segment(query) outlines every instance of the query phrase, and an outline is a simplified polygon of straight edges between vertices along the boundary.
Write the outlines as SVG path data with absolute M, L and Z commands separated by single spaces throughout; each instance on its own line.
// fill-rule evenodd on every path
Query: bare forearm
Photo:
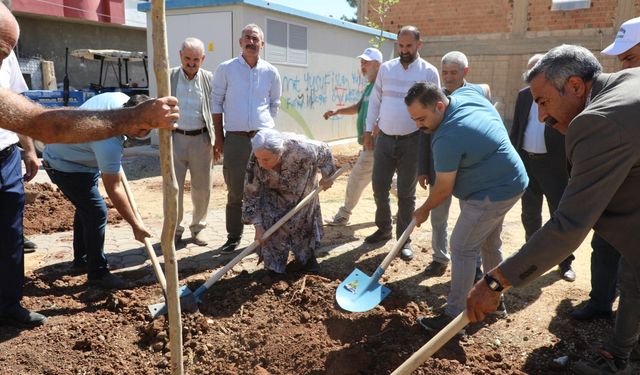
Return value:
M 25 154 L 30 154 L 35 155 L 35 147 L 33 143 L 33 140 L 28 136 L 22 134 L 18 134 L 18 137 L 23 150 L 24 150 Z
M 177 100 L 171 97 L 150 100 L 135 107 L 108 111 L 80 111 L 68 109 L 62 109 L 48 110 L 36 104 L 21 96 L 4 89 L 0 89 L 0 127 L 49 143 L 76 143 L 102 139 L 121 134 L 128 134 L 137 136 L 143 135 L 153 128 L 173 129 L 179 117 L 178 113 Z
M 40 126 L 44 126 L 43 133 L 44 138 L 48 134 L 54 134 L 55 139 L 54 143 L 76 143 L 111 137 L 122 134 L 129 134 L 134 133 L 141 121 L 131 107 L 117 110 L 103 111 L 54 110 L 45 112 L 34 121 Z
M 352 115 L 357 113 L 358 109 L 358 105 L 357 103 L 346 107 L 336 109 L 335 112 L 336 114 L 347 115 Z

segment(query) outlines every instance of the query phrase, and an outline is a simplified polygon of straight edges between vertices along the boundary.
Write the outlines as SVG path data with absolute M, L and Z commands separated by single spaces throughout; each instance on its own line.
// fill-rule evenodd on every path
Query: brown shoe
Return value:
M 204 246 L 208 245 L 208 243 L 204 238 L 204 236 L 201 231 L 193 233 L 192 234 L 192 242 L 197 245 L 200 246 Z

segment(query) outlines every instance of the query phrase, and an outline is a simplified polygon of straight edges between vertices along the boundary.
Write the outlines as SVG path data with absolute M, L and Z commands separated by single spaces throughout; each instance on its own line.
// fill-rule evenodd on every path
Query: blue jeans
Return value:
M 12 153 L 0 162 L 0 295 L 0 310 L 18 305 L 22 297 L 24 280 L 23 226 L 24 199 L 24 191 L 21 168 L 21 158 L 19 150 L 16 146 Z
M 617 278 L 620 255 L 616 249 L 596 233 L 594 233 L 591 243 L 592 248 L 591 263 L 591 287 L 590 298 L 588 305 L 594 309 L 600 311 L 611 312 L 616 295 Z
M 418 145 L 419 133 L 416 129 L 416 132 L 398 138 L 380 133 L 375 142 L 372 178 L 372 185 L 376 207 L 375 220 L 378 229 L 391 233 L 392 223 L 389 195 L 394 172 L 397 172 L 397 180 L 398 206 L 396 232 L 396 238 L 400 237 L 412 219 L 415 208 L 415 195 L 417 179 Z
M 86 258 L 88 269 L 88 279 L 99 279 L 109 273 L 107 261 L 104 251 L 105 233 L 107 221 L 107 207 L 98 189 L 99 173 L 68 173 L 46 167 L 46 170 L 50 178 L 60 189 L 76 208 L 74 219 L 74 238 L 73 242 L 74 254 L 74 262 L 81 262 Z

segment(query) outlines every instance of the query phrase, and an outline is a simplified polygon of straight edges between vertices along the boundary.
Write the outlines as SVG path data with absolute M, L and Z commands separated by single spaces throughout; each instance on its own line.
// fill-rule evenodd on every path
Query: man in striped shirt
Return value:
M 375 222 L 378 229 L 364 240 L 369 244 L 388 240 L 392 237 L 392 222 L 389 198 L 389 193 L 393 175 L 397 172 L 397 181 L 398 209 L 396 231 L 396 238 L 399 238 L 411 220 L 415 205 L 415 195 L 417 179 L 418 147 L 419 132 L 409 114 L 403 99 L 410 87 L 417 82 L 430 82 L 440 87 L 440 81 L 437 69 L 419 56 L 418 50 L 422 47 L 419 30 L 414 26 L 405 26 L 398 33 L 398 57 L 381 65 L 376 82 L 370 97 L 365 131 L 363 138 L 365 148 L 373 147 L 372 132 L 377 121 L 380 131 L 375 142 L 372 184 L 376 206 Z M 409 239 L 401 249 L 401 257 L 406 260 L 414 258 Z

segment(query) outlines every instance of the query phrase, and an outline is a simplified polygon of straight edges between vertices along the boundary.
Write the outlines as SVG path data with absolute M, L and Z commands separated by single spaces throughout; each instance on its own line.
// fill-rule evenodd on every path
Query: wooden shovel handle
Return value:
M 166 279 L 162 270 L 154 249 L 149 238 L 145 238 L 144 241 L 146 251 L 148 256 L 151 261 L 154 273 L 159 283 L 166 298 L 167 292 Z M 130 187 L 128 180 L 123 169 L 120 173 L 121 181 L 133 212 L 137 219 L 142 223 L 142 218 L 139 211 L 133 194 Z
M 386 269 L 394 258 L 395 258 L 400 250 L 408 239 L 416 225 L 416 221 L 414 217 L 412 220 L 404 231 L 401 236 L 396 242 L 393 248 L 388 254 L 383 261 L 380 266 L 381 269 L 386 270 Z
M 409 375 L 443 346 L 447 342 L 468 324 L 469 320 L 465 310 L 437 334 L 412 355 L 394 371 L 390 375 Z
M 262 236 L 260 241 L 255 241 L 252 243 L 221 269 L 211 276 L 195 293 L 198 296 L 216 282 L 243 258 L 254 251 L 259 246 L 261 241 L 265 241 L 286 222 L 294 215 L 310 202 L 316 196 L 322 191 L 322 187 L 318 186 L 315 190 L 310 193 L 304 198 L 292 209 L 268 229 Z M 351 167 L 351 164 L 346 164 L 334 173 L 330 178 L 330 180 L 334 180 Z

